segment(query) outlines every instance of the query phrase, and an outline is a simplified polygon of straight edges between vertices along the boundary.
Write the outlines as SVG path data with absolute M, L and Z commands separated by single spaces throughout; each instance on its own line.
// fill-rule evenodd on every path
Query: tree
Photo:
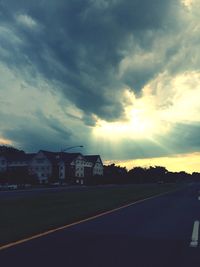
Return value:
M 127 171 L 126 167 L 116 166 L 114 163 L 106 166 L 104 166 L 104 173 L 105 183 L 116 183 L 114 184 L 125 183 L 126 181 Z
M 128 181 L 132 183 L 144 183 L 146 179 L 147 175 L 146 174 L 146 168 L 138 167 L 136 167 L 132 169 L 128 172 Z
M 0 146 L 0 153 L 3 154 L 9 153 L 7 154 L 16 153 L 24 153 L 24 151 L 22 150 L 20 150 L 16 148 L 11 146 L 1 145 Z
M 162 183 L 165 179 L 166 175 L 168 172 L 168 171 L 165 167 L 159 166 L 153 166 L 155 167 L 150 166 L 147 170 L 148 181 L 151 182 L 157 182 L 162 181 Z
M 196 172 L 193 172 L 192 175 L 192 180 L 195 182 L 200 182 L 200 173 Z

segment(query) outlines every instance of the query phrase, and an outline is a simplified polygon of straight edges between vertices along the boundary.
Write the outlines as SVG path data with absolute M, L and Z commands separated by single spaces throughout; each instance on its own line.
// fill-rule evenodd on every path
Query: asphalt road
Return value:
M 74 266 L 91 267 L 130 267 L 166 267 L 185 267 L 200 266 L 200 246 L 198 243 L 198 221 L 200 221 L 200 200 L 197 199 L 200 195 L 200 185 L 190 185 L 188 187 L 173 193 L 150 199 L 106 215 L 68 228 L 9 248 L 0 251 L 0 264 L 2 267 L 11 266 L 64 266 L 69 267 Z M 195 246 L 191 247 L 191 242 L 192 236 Z

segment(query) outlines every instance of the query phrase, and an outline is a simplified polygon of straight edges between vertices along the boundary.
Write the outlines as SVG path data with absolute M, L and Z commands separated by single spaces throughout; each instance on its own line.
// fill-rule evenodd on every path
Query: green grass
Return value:
M 4 199 L 0 201 L 0 245 L 19 240 L 26 237 L 60 226 L 74 222 L 88 217 L 134 201 L 172 190 L 177 188 L 179 186 L 171 184 L 167 185 L 163 184 L 164 185 L 135 185 L 111 187 L 93 187 L 80 191 L 56 192 L 43 193 L 43 195 L 27 197 Z

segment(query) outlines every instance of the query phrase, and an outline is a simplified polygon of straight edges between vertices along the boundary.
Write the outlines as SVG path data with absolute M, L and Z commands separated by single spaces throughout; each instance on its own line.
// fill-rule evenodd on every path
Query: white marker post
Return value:
M 198 246 L 198 242 L 199 228 L 199 221 L 195 221 L 194 224 L 193 229 L 192 236 L 190 244 L 190 247 L 196 247 Z

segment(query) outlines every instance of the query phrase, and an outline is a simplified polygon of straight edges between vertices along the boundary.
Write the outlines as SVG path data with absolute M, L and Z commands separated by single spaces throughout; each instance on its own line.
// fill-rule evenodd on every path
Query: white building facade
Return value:
M 34 177 L 41 184 L 46 184 L 54 180 L 60 182 L 84 184 L 87 177 L 91 177 L 96 175 L 101 176 L 103 175 L 103 165 L 101 159 L 99 155 L 95 155 L 85 156 L 80 153 L 53 152 L 48 151 L 41 150 L 37 153 L 30 154 L 26 153 L 14 154 L 4 155 L 0 155 L 0 173 L 3 173 L 7 171 L 13 171 L 21 169 L 26 169 L 30 175 Z
M 91 173 L 89 174 L 92 176 L 98 175 L 99 176 L 103 176 L 103 164 L 101 159 L 99 155 L 88 155 L 90 156 L 85 156 L 86 164 L 85 162 L 85 167 L 91 168 L 90 169 Z
M 33 175 L 36 175 L 39 181 L 39 183 L 43 184 L 48 183 L 49 179 L 49 178 L 52 174 L 52 171 L 53 165 L 51 161 L 48 157 L 44 151 L 39 151 L 32 159 L 30 162 L 29 167 L 29 173 Z

